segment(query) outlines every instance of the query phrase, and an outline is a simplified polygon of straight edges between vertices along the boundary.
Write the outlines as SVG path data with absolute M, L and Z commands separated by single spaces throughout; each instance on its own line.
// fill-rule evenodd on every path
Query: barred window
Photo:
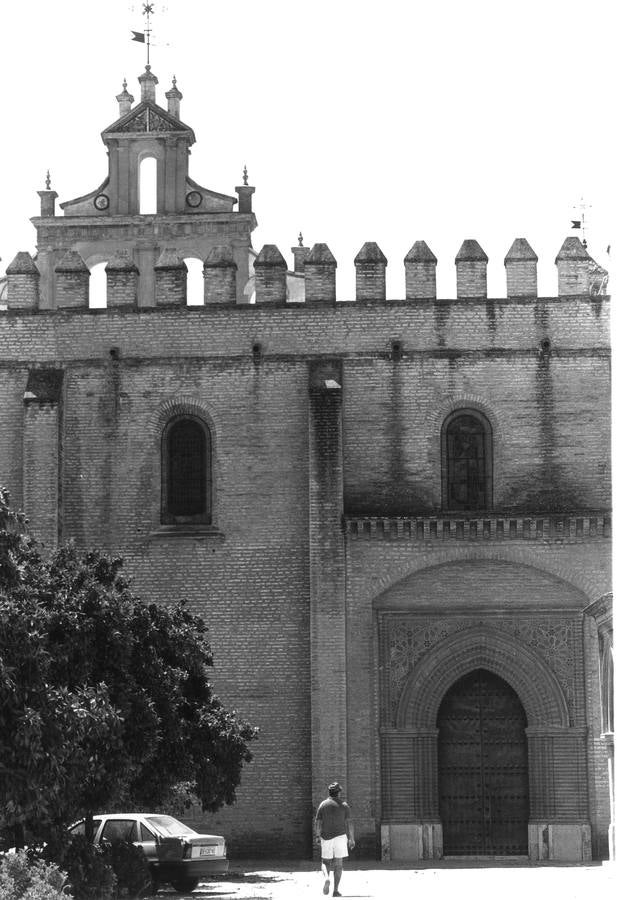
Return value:
M 458 410 L 446 419 L 442 431 L 442 473 L 443 505 L 448 510 L 488 510 L 492 504 L 491 463 L 491 431 L 489 421 L 478 412 L 469 410 Z
M 211 496 L 212 492 L 211 463 L 211 445 L 209 428 L 199 418 L 183 416 L 172 420 L 167 426 L 163 435 L 162 452 L 162 522 L 168 524 L 199 523 L 211 524 Z

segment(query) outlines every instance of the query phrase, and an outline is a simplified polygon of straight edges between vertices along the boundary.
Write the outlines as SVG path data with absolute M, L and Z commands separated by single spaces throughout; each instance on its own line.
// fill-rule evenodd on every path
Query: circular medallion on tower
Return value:
M 189 192 L 186 196 L 186 201 L 189 206 L 193 208 L 199 207 L 202 202 L 202 194 L 198 191 L 194 190 Z
M 100 194 L 95 197 L 94 201 L 94 205 L 96 209 L 102 211 L 108 209 L 109 205 L 109 197 L 105 194 Z

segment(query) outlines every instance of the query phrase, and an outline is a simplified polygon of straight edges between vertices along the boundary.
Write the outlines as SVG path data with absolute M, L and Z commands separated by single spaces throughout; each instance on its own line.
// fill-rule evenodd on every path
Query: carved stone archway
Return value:
M 408 679 L 400 700 L 397 718 L 397 728 L 435 728 L 439 706 L 448 688 L 462 676 L 477 668 L 487 669 L 507 681 L 517 693 L 525 709 L 529 725 L 567 727 L 569 723 L 567 704 L 561 688 L 554 674 L 539 656 L 511 635 L 489 626 L 481 626 L 462 631 L 441 641 L 429 656 L 424 658 Z
M 571 727 L 566 697 L 554 673 L 534 650 L 498 627 L 482 625 L 460 630 L 438 642 L 410 673 L 400 697 L 394 728 L 382 728 L 382 776 L 384 817 L 388 824 L 382 824 L 382 841 L 393 859 L 439 858 L 444 853 L 438 798 L 438 710 L 445 693 L 462 676 L 476 669 L 486 669 L 505 680 L 518 695 L 526 713 L 529 768 L 529 856 L 533 859 L 585 860 L 590 858 L 590 829 L 587 819 L 587 801 L 584 775 L 586 763 L 585 728 Z

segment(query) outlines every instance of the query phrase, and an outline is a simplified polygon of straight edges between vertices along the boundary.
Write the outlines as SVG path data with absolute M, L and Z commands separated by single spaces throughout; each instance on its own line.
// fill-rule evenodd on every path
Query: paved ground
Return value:
M 491 900 L 602 900 L 617 895 L 617 872 L 614 866 L 606 863 L 586 866 L 532 866 L 525 862 L 500 863 L 497 867 L 494 862 L 466 863 L 445 861 L 438 866 L 417 868 L 371 862 L 347 864 L 340 887 L 342 895 L 349 898 L 386 898 L 394 900 Z M 298 900 L 323 898 L 321 877 L 313 863 L 258 862 L 233 863 L 230 871 L 220 879 L 202 883 L 189 897 L 195 900 Z M 161 900 L 168 893 L 169 900 L 179 895 L 162 891 Z

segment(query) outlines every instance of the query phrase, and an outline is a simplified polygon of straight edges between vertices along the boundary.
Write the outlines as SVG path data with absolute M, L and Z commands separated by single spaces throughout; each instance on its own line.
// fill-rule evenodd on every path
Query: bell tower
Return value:
M 194 131 L 179 119 L 181 93 L 177 88 L 175 76 L 171 90 L 167 92 L 168 107 L 166 111 L 156 104 L 156 87 L 158 80 L 148 64 L 139 79 L 142 101 L 132 109 L 133 96 L 127 92 L 124 81 L 122 94 L 117 95 L 120 117 L 101 133 L 102 139 L 108 150 L 109 162 L 109 173 L 106 185 L 94 199 L 94 205 L 100 211 L 109 210 L 110 215 L 137 215 L 140 211 L 141 168 L 144 160 L 151 157 L 156 163 L 156 181 L 157 213 L 177 214 L 194 208 L 186 198 L 192 192 L 187 184 L 189 148 L 195 141 Z M 62 205 L 68 215 L 80 204 L 80 199 Z
M 40 308 L 56 308 L 56 270 L 67 251 L 78 252 L 89 269 L 98 263 L 108 262 L 119 255 L 128 256 L 139 272 L 137 304 L 143 307 L 155 305 L 155 266 L 164 254 L 180 259 L 196 258 L 204 262 L 213 248 L 225 248 L 237 267 L 237 303 L 245 302 L 244 288 L 249 278 L 249 254 L 252 232 L 257 224 L 252 208 L 252 188 L 245 183 L 236 189 L 239 198 L 210 190 L 193 180 L 189 174 L 190 147 L 195 143 L 195 132 L 180 119 L 180 103 L 183 97 L 174 76 L 169 90 L 165 94 L 167 109 L 156 103 L 157 78 L 148 62 L 139 78 L 140 102 L 136 105 L 125 80 L 117 97 L 119 117 L 100 133 L 108 155 L 108 175 L 94 190 L 59 205 L 64 216 L 55 216 L 55 206 L 46 201 L 49 191 L 41 192 L 41 215 L 32 220 L 37 230 L 37 265 L 41 273 Z M 156 207 L 146 215 L 141 213 L 141 196 L 144 185 L 144 164 L 148 159 L 155 168 Z

